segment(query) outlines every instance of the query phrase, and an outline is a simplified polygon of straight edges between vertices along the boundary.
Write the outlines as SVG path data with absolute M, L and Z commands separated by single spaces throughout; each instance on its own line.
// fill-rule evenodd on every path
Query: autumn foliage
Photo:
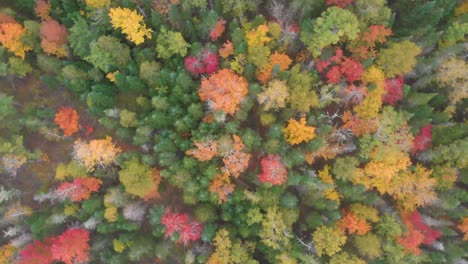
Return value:
M 96 166 L 105 166 L 111 164 L 114 160 L 117 154 L 121 152 L 121 149 L 115 146 L 112 142 L 112 137 L 107 137 L 104 139 L 97 140 L 99 139 L 92 140 L 88 143 L 81 140 L 75 141 L 74 146 L 74 150 L 73 155 L 75 160 L 84 165 L 89 171 L 93 171 Z
M 184 64 L 186 69 L 194 75 L 203 74 L 211 74 L 218 70 L 218 68 L 219 60 L 217 55 L 208 50 L 204 50 L 197 56 L 190 56 L 185 59 Z
M 303 117 L 298 121 L 294 119 L 289 119 L 288 124 L 284 129 L 283 127 L 283 133 L 286 140 L 289 144 L 294 145 L 299 144 L 302 142 L 307 142 L 315 138 L 315 127 L 311 126 L 307 126 L 306 123 L 305 117 Z
M 218 155 L 219 155 L 217 148 L 217 144 L 216 141 L 210 140 L 206 140 L 208 141 L 194 142 L 196 149 L 188 150 L 186 152 L 187 155 L 191 155 L 195 157 L 197 159 L 201 161 L 207 161 Z
M 20 259 L 18 264 L 48 264 L 53 262 L 54 258 L 50 249 L 53 239 L 49 238 L 44 241 L 36 240 L 34 242 L 27 245 L 19 252 Z
M 167 208 L 164 214 L 161 219 L 161 223 L 165 228 L 165 239 L 177 232 L 179 233 L 179 241 L 183 243 L 186 247 L 191 241 L 195 241 L 201 238 L 201 234 L 203 229 L 201 224 L 196 221 L 190 221 L 190 220 L 187 214 L 173 213 Z
M 216 24 L 211 30 L 209 34 L 210 36 L 211 41 L 215 41 L 221 36 L 225 29 L 225 27 L 226 21 L 223 19 L 219 19 Z
M 50 2 L 47 0 L 37 0 L 36 3 L 35 9 L 34 10 L 37 16 L 44 20 L 48 19 L 50 18 L 49 14 L 51 6 Z
M 360 79 L 364 71 L 362 64 L 358 61 L 354 59 L 343 56 L 343 52 L 341 49 L 337 49 L 334 56 L 333 56 L 328 60 L 320 61 L 316 61 L 316 68 L 319 73 L 324 73 L 328 83 L 336 84 L 340 81 L 343 76 L 348 82 L 352 82 L 356 81 Z
M 143 43 L 145 40 L 145 38 L 149 39 L 153 38 L 151 34 L 152 30 L 146 27 L 143 22 L 143 16 L 139 14 L 136 10 L 132 10 L 127 8 L 122 8 L 119 7 L 115 8 L 111 8 L 109 11 L 109 15 L 113 28 L 120 28 L 127 38 L 131 41 L 137 45 Z
M 396 240 L 403 246 L 407 252 L 418 255 L 422 252 L 419 247 L 421 245 L 429 245 L 433 244 L 435 240 L 439 238 L 442 235 L 439 231 L 428 226 L 424 223 L 419 212 L 415 211 L 411 213 L 404 213 L 402 216 L 403 221 L 408 231 Z
M 431 146 L 432 136 L 432 128 L 431 124 L 429 124 L 420 129 L 419 133 L 416 134 L 414 138 L 413 145 L 413 153 L 418 153 L 427 149 Z
M 56 190 L 56 192 L 59 196 L 63 196 L 68 198 L 72 201 L 76 202 L 77 201 L 85 200 L 89 199 L 92 192 L 98 191 L 102 181 L 96 178 L 91 177 L 89 178 L 78 178 L 74 179 L 74 181 L 70 183 L 66 182 L 61 184 Z
M 56 260 L 64 262 L 66 264 L 71 264 L 83 262 L 87 262 L 89 259 L 88 254 L 89 256 L 90 247 L 88 243 L 90 238 L 89 230 L 77 228 L 72 228 L 66 230 L 66 231 L 54 239 L 54 241 L 51 247 L 52 256 Z
M 261 164 L 262 172 L 258 177 L 260 181 L 266 183 L 270 183 L 273 185 L 280 185 L 284 183 L 287 179 L 287 171 L 279 155 L 268 155 L 262 159 Z
M 229 69 L 221 69 L 208 78 L 202 79 L 200 88 L 198 92 L 201 100 L 209 103 L 209 107 L 214 111 L 221 110 L 232 116 L 239 108 L 241 100 L 247 95 L 248 89 L 248 84 L 244 77 L 239 76 Z
M 40 31 L 40 36 L 42 40 L 41 43 L 42 48 L 46 53 L 60 57 L 64 57 L 68 55 L 68 52 L 65 46 L 68 42 L 68 36 L 69 34 L 66 28 L 53 19 L 42 20 Z
M 26 33 L 26 29 L 20 24 L 12 19 L 13 18 L 3 18 L 0 22 L 0 43 L 6 48 L 15 54 L 15 55 L 24 59 L 25 55 L 25 51 L 26 52 L 32 49 L 21 41 L 21 37 Z
M 54 121 L 63 131 L 66 136 L 70 136 L 77 132 L 78 131 L 80 127 L 79 122 L 79 116 L 76 110 L 72 108 L 68 107 L 60 107 L 55 116 Z

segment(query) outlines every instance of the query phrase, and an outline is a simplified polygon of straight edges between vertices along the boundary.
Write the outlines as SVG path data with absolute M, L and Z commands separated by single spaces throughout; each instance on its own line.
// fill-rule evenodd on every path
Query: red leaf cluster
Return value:
M 353 2 L 353 0 L 326 0 L 326 2 L 325 2 L 327 6 L 333 5 L 341 8 L 345 8 L 345 7 Z
M 415 135 L 413 142 L 413 154 L 416 154 L 420 152 L 429 148 L 431 144 L 432 138 L 432 127 L 430 123 L 422 128 L 421 129 L 419 133 Z
M 76 178 L 72 183 L 67 182 L 63 183 L 56 189 L 56 193 L 64 196 L 75 202 L 76 201 L 86 200 L 90 198 L 91 193 L 98 191 L 102 181 L 96 178 L 89 177 L 91 178 Z
M 86 262 L 89 260 L 88 255 L 89 255 L 90 247 L 88 243 L 89 241 L 89 231 L 85 229 L 72 228 L 67 230 L 63 233 L 54 239 L 54 242 L 51 247 L 52 256 L 56 260 L 64 262 L 66 264 L 70 264 Z
M 196 221 L 190 221 L 189 217 L 184 212 L 183 214 L 177 213 L 173 213 L 168 209 L 166 209 L 165 214 L 162 216 L 161 223 L 165 226 L 166 230 L 165 234 L 165 238 L 167 238 L 175 233 L 175 232 L 179 232 L 180 243 L 181 242 L 186 246 L 191 242 L 189 241 L 194 241 L 200 239 L 202 232 L 202 225 Z
M 215 41 L 216 40 L 221 36 L 225 29 L 225 25 L 226 21 L 223 19 L 219 19 L 216 24 L 211 30 L 209 34 L 210 36 L 211 41 Z
M 352 82 L 356 81 L 360 79 L 364 71 L 364 69 L 362 65 L 359 61 L 343 56 L 343 51 L 338 48 L 335 53 L 336 54 L 329 59 L 331 60 L 320 61 L 316 61 L 316 68 L 319 73 L 323 73 L 326 71 L 325 75 L 328 83 L 335 84 L 339 82 L 343 76 L 348 82 Z
M 438 230 L 431 228 L 424 223 L 418 211 L 414 212 L 409 214 L 402 215 L 402 219 L 404 223 L 408 230 L 402 237 L 397 238 L 397 242 L 401 244 L 407 251 L 414 254 L 419 255 L 421 251 L 419 248 L 420 244 L 429 245 L 433 244 L 435 240 L 439 238 L 441 234 Z
M 385 81 L 385 85 L 384 87 L 386 91 L 386 92 L 382 97 L 382 101 L 393 106 L 395 106 L 399 100 L 400 101 L 403 97 L 403 88 L 404 80 L 400 75 L 399 77 L 392 79 L 388 79 Z
M 44 20 L 50 18 L 49 14 L 51 6 L 50 2 L 46 0 L 37 0 L 36 3 L 35 9 L 34 10 L 37 16 Z
M 197 56 L 190 56 L 185 59 L 184 64 L 186 69 L 194 75 L 203 74 L 211 74 L 217 71 L 218 70 L 219 60 L 217 55 L 213 53 L 208 50 L 204 50 Z
M 50 247 L 53 241 L 54 240 L 49 238 L 44 241 L 36 240 L 32 243 L 25 246 L 19 253 L 20 259 L 18 264 L 49 264 L 53 262 L 53 257 L 51 252 Z
M 33 243 L 29 244 L 19 252 L 20 259 L 18 264 L 49 264 L 55 261 L 60 261 L 66 264 L 83 263 L 89 261 L 88 255 L 90 250 L 89 241 L 89 231 L 85 229 L 72 228 L 67 230 L 59 236 L 45 239 L 44 241 L 35 240 Z
M 68 107 L 61 107 L 56 114 L 54 120 L 55 124 L 57 124 L 63 131 L 66 136 L 70 136 L 77 132 L 80 126 L 78 120 L 79 122 L 79 116 L 76 110 L 72 108 Z
M 258 177 L 260 181 L 264 183 L 267 182 L 273 185 L 280 185 L 284 183 L 287 179 L 287 171 L 279 155 L 271 155 L 271 154 L 263 158 L 261 162 L 262 172 Z

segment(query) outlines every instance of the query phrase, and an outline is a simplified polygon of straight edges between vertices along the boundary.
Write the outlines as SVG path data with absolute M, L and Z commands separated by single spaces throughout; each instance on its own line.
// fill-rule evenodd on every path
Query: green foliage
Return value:
M 388 48 L 381 50 L 377 57 L 376 63 L 381 67 L 387 77 L 392 78 L 397 76 L 406 74 L 413 69 L 416 64 L 416 56 L 421 53 L 421 49 L 415 44 L 407 40 L 401 42 L 395 43 L 390 43 Z M 406 53 L 400 53 L 403 49 Z
M 13 75 L 17 75 L 19 77 L 24 77 L 30 73 L 31 73 L 33 69 L 32 68 L 30 64 L 16 57 L 10 57 L 8 62 L 9 64 L 8 70 L 9 74 Z
M 301 34 L 301 39 L 315 58 L 321 54 L 322 49 L 332 44 L 338 43 L 339 41 L 352 40 L 358 36 L 356 35 L 360 32 L 358 21 L 355 15 L 348 10 L 336 7 L 331 7 L 324 11 L 316 21 L 306 21 L 303 25 L 304 30 Z
M 84 59 L 92 64 L 99 69 L 105 72 L 109 72 L 119 68 L 124 68 L 130 60 L 130 50 L 128 46 L 122 43 L 116 38 L 112 36 L 100 36 L 97 41 L 93 41 L 90 45 L 90 52 L 89 56 L 85 57 Z
M 355 236 L 353 242 L 359 254 L 364 257 L 370 259 L 374 259 L 380 257 L 382 254 L 381 246 L 381 242 L 380 238 L 376 235 L 372 233 L 368 233 L 362 236 Z
M 122 168 L 119 172 L 119 179 L 124 186 L 126 191 L 131 194 L 136 196 L 143 197 L 147 196 L 150 193 L 156 189 L 156 185 L 152 178 L 152 173 L 151 169 L 147 165 L 140 163 L 137 159 L 134 159 L 126 161 L 122 164 Z
M 290 71 L 290 76 L 288 80 L 288 85 L 290 88 L 290 95 L 288 99 L 292 109 L 296 111 L 303 112 L 308 112 L 312 108 L 318 107 L 318 97 L 312 84 L 316 80 L 309 72 L 305 71 L 301 71 L 300 65 L 295 65 Z
M 73 51 L 75 55 L 80 56 L 82 59 L 90 55 L 90 44 L 98 38 L 98 34 L 95 30 L 91 30 L 85 19 L 80 16 L 76 18 L 74 25 L 70 29 L 70 34 L 68 40 Z
M 171 31 L 164 27 L 162 27 L 159 34 L 157 38 L 157 42 L 156 49 L 158 58 L 167 59 L 177 54 L 183 57 L 187 54 L 188 49 L 191 45 L 185 41 L 181 33 L 177 32 Z

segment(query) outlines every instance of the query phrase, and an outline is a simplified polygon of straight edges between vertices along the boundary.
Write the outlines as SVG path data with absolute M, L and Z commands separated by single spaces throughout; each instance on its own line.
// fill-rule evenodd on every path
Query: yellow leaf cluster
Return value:
M 312 237 L 315 244 L 315 248 L 318 256 L 326 255 L 331 256 L 335 255 L 337 252 L 341 251 L 341 247 L 346 243 L 347 237 L 343 231 L 337 228 L 324 226 L 320 226 L 312 235 Z
M 111 0 L 85 0 L 86 5 L 89 7 L 96 8 L 100 8 L 105 7 L 111 4 Z
M 289 119 L 288 124 L 282 131 L 286 140 L 289 144 L 294 145 L 298 144 L 302 142 L 307 142 L 315 138 L 315 127 L 311 126 L 307 126 L 306 123 L 305 117 L 303 117 L 298 121 L 294 119 Z
M 385 81 L 385 75 L 383 71 L 379 68 L 373 65 L 366 70 L 362 77 L 363 82 L 366 83 L 372 83 L 379 84 Z
M 331 187 L 325 190 L 324 191 L 324 197 L 330 200 L 331 200 L 335 201 L 339 203 L 342 197 L 341 195 L 334 187 L 335 182 L 331 175 L 329 171 L 329 167 L 330 166 L 326 165 L 323 170 L 319 171 L 318 175 L 321 180 L 325 183 L 332 185 Z
M 210 257 L 207 263 L 208 264 L 227 264 L 231 263 L 230 259 L 232 243 L 229 237 L 229 232 L 225 229 L 221 229 L 217 231 L 216 235 L 213 240 L 214 241 L 213 243 L 215 247 L 215 252 Z
M 22 35 L 26 33 L 26 29 L 22 27 L 20 23 L 14 22 L 9 22 L 5 23 L 0 23 L 0 43 L 6 48 L 15 54 L 15 55 L 24 59 L 25 55 L 25 52 L 32 49 L 28 46 L 23 44 L 21 40 Z
M 14 263 L 12 260 L 15 252 L 16 247 L 9 243 L 0 247 L 0 262 L 1 264 Z
M 137 11 L 124 8 L 116 7 L 118 8 L 111 8 L 109 12 L 109 16 L 111 19 L 111 23 L 114 29 L 120 28 L 125 35 L 126 35 L 128 39 L 138 45 L 144 42 L 145 38 L 151 39 L 152 35 L 151 34 L 152 30 L 146 27 L 146 26 L 143 22 L 143 16 L 137 13 Z
M 75 141 L 74 146 L 74 150 L 73 155 L 74 159 L 86 167 L 88 171 L 93 171 L 96 166 L 105 166 L 111 164 L 114 160 L 117 154 L 121 152 L 121 149 L 115 146 L 112 142 L 112 137 L 106 137 L 105 139 L 97 140 L 92 140 L 88 143 L 81 140 Z
M 377 88 L 369 92 L 365 99 L 360 103 L 354 109 L 358 116 L 364 119 L 372 119 L 378 117 L 379 112 L 382 106 L 382 96 L 385 92 L 385 91 L 384 87 L 379 85 Z
M 114 82 L 114 84 L 116 79 L 115 75 L 121 72 L 118 71 L 118 70 L 114 72 L 109 72 L 106 76 L 106 78 L 112 82 Z
M 269 82 L 268 87 L 261 92 L 261 93 L 257 95 L 257 100 L 259 104 L 263 105 L 264 109 L 268 111 L 268 110 L 272 109 L 276 110 L 280 108 L 284 108 L 286 100 L 289 96 L 288 88 L 284 81 L 276 80 L 272 80 L 274 81 Z
M 264 24 L 257 27 L 257 28 L 250 31 L 246 34 L 247 43 L 249 47 L 259 47 L 272 40 L 271 39 L 271 38 L 266 35 L 269 31 L 268 25 Z
M 107 207 L 105 210 L 104 214 L 104 218 L 109 222 L 113 222 L 117 221 L 118 215 L 118 210 L 117 208 L 112 206 L 113 207 Z
M 123 251 L 126 247 L 126 245 L 119 240 L 118 239 L 114 239 L 113 242 L 113 247 L 115 251 L 119 253 L 123 252 Z

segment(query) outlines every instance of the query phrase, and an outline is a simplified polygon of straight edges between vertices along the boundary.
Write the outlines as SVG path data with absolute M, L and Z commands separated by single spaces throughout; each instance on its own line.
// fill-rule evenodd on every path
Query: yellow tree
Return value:
M 88 143 L 81 140 L 77 140 L 74 144 L 73 157 L 76 161 L 80 163 L 86 167 L 88 171 L 93 171 L 96 166 L 105 166 L 111 164 L 114 160 L 117 154 L 121 152 L 121 149 L 115 146 L 112 142 L 112 138 L 108 136 L 104 139 L 96 140 L 92 140 Z
M 21 38 L 27 31 L 25 28 L 15 21 L 8 21 L 0 24 L 0 43 L 6 48 L 15 54 L 15 55 L 24 59 L 25 55 L 25 52 L 31 50 L 30 47 L 22 43 Z
M 109 12 L 109 16 L 111 20 L 112 27 L 116 29 L 120 28 L 125 35 L 126 35 L 128 39 L 138 45 L 144 42 L 145 38 L 151 39 L 152 35 L 151 34 L 152 30 L 146 27 L 146 26 L 143 22 L 143 16 L 137 13 L 137 11 L 124 8 L 116 7 L 118 8 L 111 8 Z
M 292 145 L 300 144 L 302 142 L 307 142 L 315 138 L 315 127 L 311 126 L 307 126 L 306 123 L 305 117 L 303 117 L 298 121 L 294 119 L 289 119 L 288 124 L 282 131 L 287 142 Z

